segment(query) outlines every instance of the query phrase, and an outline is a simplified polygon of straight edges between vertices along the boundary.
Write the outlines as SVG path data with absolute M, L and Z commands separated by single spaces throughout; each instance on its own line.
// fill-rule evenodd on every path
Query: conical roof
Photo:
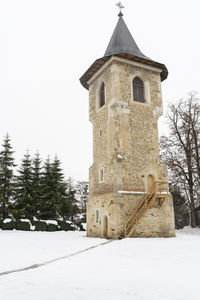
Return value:
M 122 17 L 122 13 L 119 14 L 119 19 L 117 23 L 106 50 L 104 56 L 108 56 L 115 55 L 122 53 L 130 54 L 136 56 L 147 59 L 150 59 L 147 57 L 141 52 L 132 36 L 127 26 Z
M 161 70 L 161 81 L 165 80 L 168 75 L 168 71 L 165 65 L 152 60 L 143 54 L 140 50 L 132 36 L 127 26 L 122 17 L 122 13 L 120 11 L 119 15 L 119 19 L 117 23 L 108 45 L 104 55 L 102 58 L 96 60 L 83 75 L 80 79 L 81 84 L 87 89 L 89 88 L 88 83 L 89 79 L 109 60 L 111 56 L 116 56 L 124 58 L 129 60 L 138 62 L 155 67 L 160 68 Z

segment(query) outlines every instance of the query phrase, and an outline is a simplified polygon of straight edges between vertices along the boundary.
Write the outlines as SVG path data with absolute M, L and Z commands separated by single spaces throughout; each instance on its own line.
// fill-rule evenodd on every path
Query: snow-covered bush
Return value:
M 75 230 L 75 229 L 72 222 L 68 221 L 58 221 L 59 229 L 60 230 L 66 231 L 71 230 Z
M 47 225 L 45 221 L 34 221 L 34 224 L 32 225 L 35 225 L 35 231 L 47 231 Z
M 26 231 L 30 231 L 31 225 L 29 220 L 25 220 L 21 219 L 23 220 L 16 220 L 15 223 L 15 229 L 18 230 Z
M 11 219 L 10 219 L 6 218 L 8 219 L 4 219 L 2 223 L 2 229 L 5 230 L 13 230 L 15 227 L 15 222 Z
M 13 229 L 25 231 L 51 231 L 49 232 L 58 231 L 71 231 L 78 230 L 83 231 L 85 230 L 81 222 L 76 222 L 76 224 L 73 224 L 73 222 L 66 220 L 39 220 L 34 217 L 32 220 L 26 219 L 17 219 L 15 220 L 10 218 L 4 219 L 0 219 L 0 227 L 4 230 L 13 230 Z
M 58 225 L 54 224 L 47 224 L 47 230 L 52 232 L 53 231 L 57 231 L 58 229 Z
M 80 231 L 85 231 L 85 230 L 81 222 L 76 224 L 76 228 Z

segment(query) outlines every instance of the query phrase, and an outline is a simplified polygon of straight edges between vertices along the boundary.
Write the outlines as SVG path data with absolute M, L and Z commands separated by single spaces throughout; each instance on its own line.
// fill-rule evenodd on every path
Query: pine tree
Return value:
M 5 218 L 9 215 L 9 211 L 12 207 L 12 203 L 13 183 L 13 168 L 15 167 L 12 148 L 10 144 L 10 139 L 8 135 L 8 133 L 5 137 L 2 145 L 3 149 L 0 153 L 0 216 L 1 214 L 3 218 Z
M 39 203 L 38 216 L 41 219 L 50 219 L 55 218 L 56 214 L 56 212 L 54 208 L 54 199 L 53 182 L 52 169 L 52 165 L 49 157 L 48 157 L 44 164 L 43 169 L 43 171 L 41 179 L 41 187 L 42 193 L 41 198 L 41 202 Z
M 39 209 L 42 197 L 42 185 L 41 181 L 42 171 L 40 155 L 37 151 L 36 153 L 32 163 L 32 199 L 35 210 L 34 214 L 35 218 L 39 212 Z
M 68 196 L 66 191 L 67 187 L 64 181 L 64 175 L 61 167 L 60 166 L 61 164 L 57 156 L 54 159 L 53 163 L 51 163 L 49 157 L 46 161 L 44 167 L 44 172 L 42 178 L 42 199 L 40 207 L 40 218 L 46 219 L 64 217 L 69 213 L 69 205 Z
M 55 194 L 55 199 L 54 199 L 57 206 L 57 211 L 58 215 L 62 217 L 62 218 L 66 218 L 69 214 L 71 210 L 69 198 L 69 196 L 67 192 L 67 185 L 64 179 L 64 176 L 63 171 L 61 167 L 61 163 L 59 159 L 58 159 L 56 155 L 52 164 L 52 172 L 53 176 L 54 184 L 53 183 Z
M 30 218 L 35 215 L 35 210 L 36 210 L 33 202 L 33 198 L 32 173 L 32 163 L 31 158 L 28 151 L 27 152 L 22 160 L 20 168 L 18 171 L 18 175 L 16 176 L 15 201 L 15 208 L 17 211 L 17 217 L 20 218 Z

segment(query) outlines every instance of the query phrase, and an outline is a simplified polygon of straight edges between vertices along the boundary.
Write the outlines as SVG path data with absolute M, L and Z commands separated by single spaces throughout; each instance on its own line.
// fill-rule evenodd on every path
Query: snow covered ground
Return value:
M 54 300 L 61 299 L 74 300 L 80 299 L 89 300 L 110 299 L 121 300 L 125 299 L 144 300 L 200 300 L 199 284 L 200 280 L 199 274 L 200 270 L 200 229 L 187 229 L 177 231 L 177 237 L 166 239 L 159 238 L 153 239 L 127 239 L 114 241 L 70 257 L 65 258 L 44 266 L 29 270 L 0 276 L 0 300 L 12 300 Z M 103 239 L 87 238 L 84 232 L 33 232 L 11 231 L 0 231 L 0 273 L 11 270 L 22 268 L 34 264 L 45 262 L 49 260 L 67 255 L 105 242 Z

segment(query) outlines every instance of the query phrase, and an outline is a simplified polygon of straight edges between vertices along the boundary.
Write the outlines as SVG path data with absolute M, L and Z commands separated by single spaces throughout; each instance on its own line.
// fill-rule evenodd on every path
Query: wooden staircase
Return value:
M 160 208 L 162 205 L 164 201 L 168 196 L 169 193 L 168 188 L 168 183 L 166 182 L 154 182 L 153 184 L 144 198 L 139 204 L 133 211 L 127 220 L 124 226 L 124 229 L 120 237 L 121 238 L 123 238 L 130 237 L 133 233 L 138 224 L 139 224 L 149 208 L 151 207 L 155 207 Z M 158 199 L 158 203 L 156 206 L 154 203 L 156 199 Z

